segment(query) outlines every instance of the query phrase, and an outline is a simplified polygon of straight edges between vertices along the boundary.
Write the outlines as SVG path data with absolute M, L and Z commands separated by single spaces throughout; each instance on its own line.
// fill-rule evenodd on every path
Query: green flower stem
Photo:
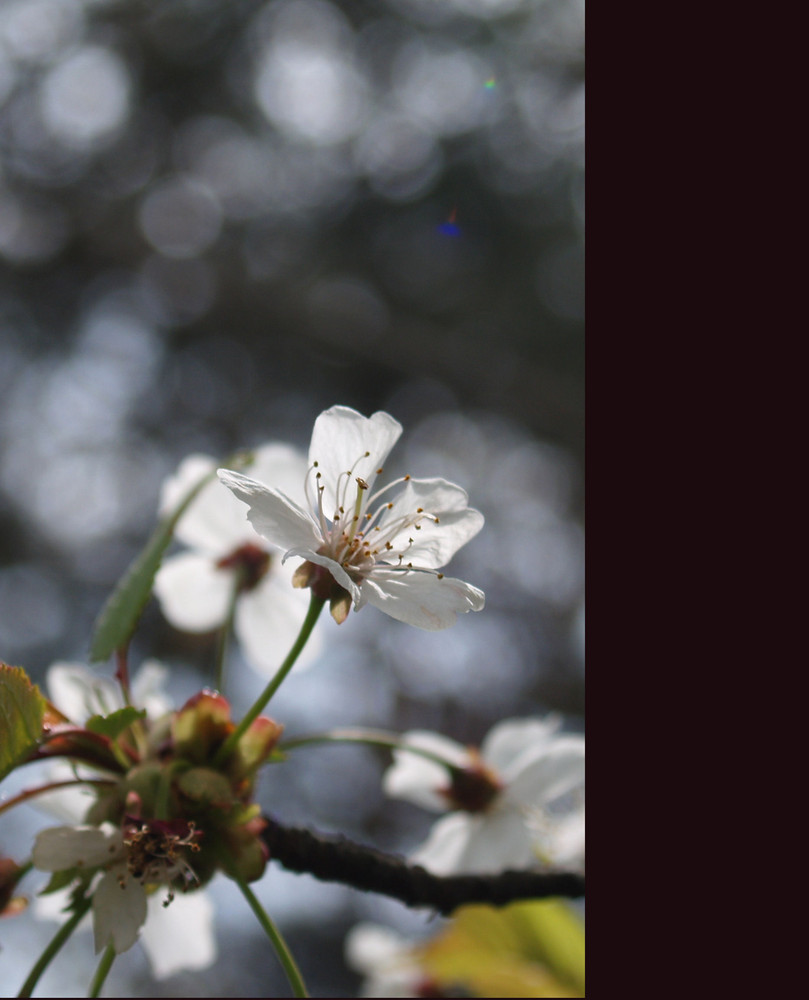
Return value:
M 357 727 L 348 729 L 337 729 L 290 739 L 279 744 L 277 749 L 283 752 L 303 746 L 325 743 L 358 743 L 390 749 L 407 751 L 438 764 L 452 771 L 458 770 L 458 765 L 429 750 L 402 741 L 401 737 L 396 734 L 368 728 Z
M 296 998 L 307 998 L 311 995 L 308 993 L 300 972 L 290 951 L 279 931 L 269 916 L 264 910 L 254 893 L 244 881 L 231 872 L 230 877 L 235 881 L 271 942 L 283 967 Z
M 78 903 L 74 912 L 66 922 L 57 932 L 36 963 L 17 996 L 21 998 L 29 998 L 37 984 L 39 979 L 51 961 L 56 955 L 67 940 L 90 907 L 92 898 L 84 898 Z
M 227 658 L 234 621 L 236 605 L 243 581 L 243 572 L 235 572 L 225 620 L 219 632 L 216 655 L 215 667 L 214 686 L 220 693 L 224 691 Z
M 100 779 L 71 779 L 50 783 L 23 791 L 0 804 L 0 814 L 9 809 L 36 796 L 61 788 L 74 786 L 89 785 L 97 787 L 111 786 L 117 783 L 113 781 Z
M 99 998 L 101 990 L 108 974 L 116 957 L 116 952 L 113 944 L 109 943 L 106 948 L 97 968 L 89 989 L 88 998 Z
M 301 627 L 299 634 L 286 658 L 277 672 L 237 727 L 219 748 L 214 760 L 214 765 L 222 765 L 232 752 L 245 732 L 266 706 L 292 668 L 305 645 L 325 604 L 324 600 L 316 596 L 313 591 L 307 615 Z

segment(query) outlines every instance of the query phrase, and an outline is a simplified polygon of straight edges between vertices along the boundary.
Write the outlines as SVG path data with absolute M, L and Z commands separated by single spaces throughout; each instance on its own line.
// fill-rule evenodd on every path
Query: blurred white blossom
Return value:
M 259 672 L 273 674 L 297 636 L 309 603 L 305 595 L 292 587 L 292 569 L 286 567 L 248 522 L 242 505 L 215 479 L 203 488 L 180 519 L 174 533 L 189 549 L 165 560 L 156 577 L 154 591 L 166 618 L 177 628 L 191 632 L 203 632 L 224 626 L 233 592 L 238 589 L 233 629 L 247 661 Z M 278 485 L 283 490 L 302 497 L 307 462 L 301 454 L 285 444 L 272 444 L 256 448 L 251 471 L 259 478 Z M 187 493 L 217 466 L 213 458 L 194 454 L 183 461 L 176 473 L 163 484 L 159 511 L 164 515 L 175 509 Z M 317 630 L 311 637 L 295 667 L 311 663 L 320 648 Z
M 403 749 L 394 751 L 394 762 L 384 776 L 384 792 L 393 797 L 405 799 L 427 809 L 452 812 L 435 824 L 426 842 L 411 855 L 411 860 L 440 875 L 459 872 L 482 873 L 549 865 L 583 867 L 583 812 L 578 801 L 584 790 L 584 737 L 556 734 L 561 721 L 554 716 L 547 719 L 511 719 L 496 724 L 484 740 L 479 751 L 435 733 L 415 730 L 404 735 L 402 742 L 435 755 L 455 770 Z

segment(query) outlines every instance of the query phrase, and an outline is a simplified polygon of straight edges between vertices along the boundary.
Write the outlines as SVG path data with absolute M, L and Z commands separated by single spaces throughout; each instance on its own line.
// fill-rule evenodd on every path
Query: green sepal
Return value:
M 53 873 L 47 884 L 39 893 L 39 895 L 47 895 L 64 889 L 70 885 L 83 873 L 78 868 L 75 867 L 58 871 Z
M 146 709 L 138 710 L 131 706 L 127 706 L 113 712 L 107 716 L 95 715 L 90 718 L 85 725 L 86 729 L 114 740 L 136 720 L 146 718 Z

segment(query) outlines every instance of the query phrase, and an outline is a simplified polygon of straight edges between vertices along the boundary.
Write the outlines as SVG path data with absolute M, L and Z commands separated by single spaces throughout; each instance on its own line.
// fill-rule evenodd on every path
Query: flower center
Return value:
M 238 587 L 240 592 L 245 592 L 254 589 L 269 570 L 271 561 L 270 553 L 259 546 L 252 543 L 246 543 L 218 561 L 216 565 L 218 569 L 233 570 L 238 574 Z
M 505 786 L 494 771 L 486 766 L 477 750 L 469 748 L 470 764 L 466 767 L 453 769 L 450 785 L 440 790 L 440 794 L 447 799 L 453 809 L 474 813 L 487 811 Z
M 396 516 L 389 513 L 395 506 L 395 502 L 381 502 L 371 509 L 377 500 L 394 487 L 409 481 L 411 477 L 407 475 L 396 480 L 369 496 L 370 486 L 363 478 L 355 474 L 356 467 L 371 454 L 367 451 L 354 462 L 351 469 L 339 475 L 335 488 L 335 508 L 329 517 L 324 508 L 325 487 L 317 460 L 313 463 L 306 480 L 307 499 L 319 523 L 324 543 L 318 552 L 338 562 L 358 582 L 371 571 L 377 562 L 384 562 L 388 568 L 414 569 L 413 563 L 406 561 L 408 551 L 415 541 L 413 537 L 403 533 L 409 528 L 419 532 L 425 519 L 439 524 L 439 517 L 420 508 Z M 315 500 L 310 495 L 312 473 L 314 474 Z M 380 475 L 384 469 L 378 468 L 375 474 Z
M 125 819 L 123 843 L 126 849 L 126 862 L 128 873 L 143 884 L 156 883 L 170 883 L 178 877 L 182 878 L 184 891 L 190 883 L 198 881 L 197 877 L 185 857 L 186 851 L 197 852 L 201 849 L 198 841 L 203 832 L 197 830 L 193 821 L 178 820 L 170 821 L 152 820 L 146 821 L 128 815 Z M 166 906 L 174 896 L 170 891 Z

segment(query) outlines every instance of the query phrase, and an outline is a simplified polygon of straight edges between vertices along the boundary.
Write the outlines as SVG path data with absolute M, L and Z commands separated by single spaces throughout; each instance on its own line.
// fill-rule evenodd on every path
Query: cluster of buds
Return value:
M 96 798 L 83 820 L 92 828 L 110 825 L 120 832 L 121 847 L 126 866 L 120 879 L 134 878 L 143 885 L 160 884 L 169 886 L 169 902 L 176 887 L 184 891 L 203 885 L 220 869 L 242 880 L 254 881 L 263 875 L 269 855 L 261 836 L 265 823 L 252 799 L 257 769 L 271 758 L 283 727 L 265 717 L 256 718 L 223 757 L 222 748 L 236 728 L 228 701 L 217 692 L 202 690 L 177 711 L 153 720 L 128 707 L 96 723 L 91 718 L 84 729 L 50 717 L 46 738 L 36 753 L 36 757 L 67 756 L 115 776 L 95 787 Z

